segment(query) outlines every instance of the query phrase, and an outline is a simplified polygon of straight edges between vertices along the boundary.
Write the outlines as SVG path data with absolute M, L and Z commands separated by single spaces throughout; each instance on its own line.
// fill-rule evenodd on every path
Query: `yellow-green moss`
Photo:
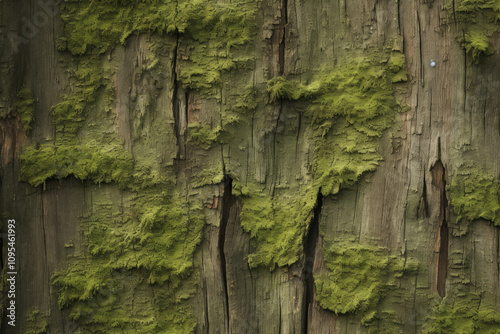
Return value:
M 287 81 L 280 77 L 270 80 L 267 85 L 271 101 L 280 98 L 294 100 L 305 97 L 310 100 L 308 115 L 312 118 L 316 146 L 314 153 L 314 176 L 316 186 L 321 188 L 323 195 L 337 194 L 341 188 L 349 187 L 356 183 L 364 173 L 374 171 L 382 158 L 378 152 L 379 143 L 384 131 L 394 124 L 396 114 L 403 109 L 394 96 L 393 83 L 407 80 L 404 65 L 404 56 L 398 52 L 380 53 L 367 57 L 362 57 L 339 63 L 337 67 L 321 70 L 314 80 L 308 85 Z
M 240 187 L 235 185 L 235 194 L 241 194 L 243 207 L 240 217 L 240 223 L 244 230 L 257 240 L 256 249 L 248 256 L 248 263 L 251 268 L 262 266 L 272 269 L 276 266 L 286 266 L 295 263 L 300 257 L 303 252 L 303 238 L 312 217 L 318 190 L 310 186 L 290 191 L 285 194 L 272 197 L 266 194 L 256 185 Z
M 66 2 L 61 9 L 64 26 L 64 35 L 60 43 L 62 50 L 67 50 L 74 55 L 93 54 L 103 54 L 118 44 L 125 44 L 129 36 L 135 33 L 180 34 L 183 39 L 189 39 L 190 47 L 182 59 L 187 59 L 180 68 L 179 78 L 186 87 L 212 92 L 215 87 L 221 85 L 221 74 L 226 71 L 247 65 L 251 57 L 247 56 L 236 56 L 235 51 L 239 47 L 250 42 L 254 33 L 256 2 L 243 2 L 227 4 L 220 4 L 210 1 L 185 0 L 181 1 L 149 1 L 132 2 L 88 1 L 76 1 Z
M 450 198 L 453 209 L 457 217 L 457 228 L 463 233 L 467 232 L 468 222 L 478 219 L 483 219 L 491 221 L 497 226 L 500 226 L 500 180 L 480 169 L 476 167 L 461 167 L 457 173 L 452 177 L 450 189 Z
M 201 239 L 201 233 L 204 223 L 201 207 L 188 203 L 186 199 L 172 192 L 172 187 L 159 185 L 155 187 L 144 188 L 134 196 L 131 206 L 121 213 L 118 203 L 96 201 L 93 205 L 93 212 L 85 221 L 86 256 L 78 256 L 70 260 L 67 266 L 57 271 L 53 277 L 53 283 L 59 290 L 59 304 L 61 308 L 69 307 L 71 320 L 76 321 L 84 330 L 94 332 L 105 332 L 111 329 L 139 333 L 163 332 L 190 333 L 196 325 L 190 309 L 190 305 L 186 302 L 196 290 L 197 275 L 193 275 L 194 266 L 193 259 L 195 250 Z M 134 304 L 139 305 L 139 309 L 134 309 Z
M 385 249 L 367 246 L 344 240 L 332 242 L 326 242 L 324 252 L 327 273 L 318 274 L 314 278 L 317 294 L 317 299 L 322 308 L 341 314 L 357 312 L 361 314 L 375 307 L 395 280 L 402 277 L 404 273 L 415 271 L 418 266 L 416 262 L 389 255 Z M 367 324 L 376 317 L 373 312 L 365 315 L 363 322 Z
M 28 313 L 26 317 L 26 329 L 25 334 L 38 334 L 47 333 L 48 327 L 47 315 L 41 312 L 37 309 L 35 309 Z
M 47 143 L 42 145 L 38 148 L 28 146 L 20 158 L 22 164 L 20 176 L 20 181 L 25 181 L 36 187 L 40 185 L 44 185 L 47 180 L 52 178 L 61 179 L 69 176 L 73 176 L 81 180 L 90 180 L 95 183 L 108 183 L 115 182 L 126 186 L 132 179 L 134 162 L 131 154 L 123 149 L 121 144 L 111 143 L 105 146 L 95 141 L 87 141 L 83 144 L 75 144 L 77 145 Z
M 221 130 L 220 126 L 218 126 L 213 129 L 208 125 L 197 122 L 188 125 L 188 141 L 191 145 L 207 150 L 212 147 L 212 145 L 216 143 L 220 140 Z
M 479 295 L 469 295 L 453 297 L 447 296 L 438 307 L 435 314 L 431 316 L 423 331 L 424 334 L 447 334 L 454 333 L 469 334 L 492 333 L 498 333 L 500 326 L 500 313 L 491 306 L 482 302 Z
M 31 93 L 30 89 L 22 89 L 17 95 L 16 110 L 20 118 L 21 123 L 26 134 L 30 134 L 32 123 L 34 119 L 34 100 Z
M 449 10 L 455 9 L 454 17 L 461 22 L 463 30 L 463 36 L 459 40 L 461 44 L 472 57 L 474 62 L 478 63 L 481 54 L 490 55 L 494 53 L 493 46 L 491 42 L 491 37 L 494 32 L 498 30 L 498 23 L 500 20 L 500 0 L 459 0 L 448 3 Z
M 302 253 L 303 239 L 308 227 L 319 189 L 325 195 L 335 195 L 343 188 L 352 186 L 367 172 L 374 171 L 382 158 L 378 151 L 381 138 L 385 131 L 394 124 L 397 113 L 403 110 L 402 106 L 395 100 L 393 83 L 407 80 L 404 65 L 404 56 L 398 52 L 371 52 L 371 56 L 339 62 L 338 66 L 321 70 L 310 84 L 306 85 L 279 77 L 269 80 L 267 84 L 270 103 L 280 99 L 294 100 L 303 99 L 308 100 L 309 106 L 306 115 L 310 117 L 314 133 L 313 181 L 310 185 L 286 191 L 295 195 L 281 196 L 278 191 L 273 197 L 253 183 L 245 186 L 235 186 L 235 192 L 242 195 L 241 226 L 257 240 L 255 250 L 248 257 L 250 267 L 263 266 L 273 269 L 277 266 L 290 265 L 297 261 Z

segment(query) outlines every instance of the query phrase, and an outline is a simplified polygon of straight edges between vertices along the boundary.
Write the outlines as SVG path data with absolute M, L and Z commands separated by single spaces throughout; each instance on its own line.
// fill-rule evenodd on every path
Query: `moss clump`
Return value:
M 108 183 L 115 182 L 125 186 L 131 181 L 134 168 L 134 164 L 132 156 L 129 152 L 124 150 L 120 144 L 115 144 L 111 143 L 105 146 L 94 141 L 88 141 L 83 144 L 74 144 L 76 145 L 47 143 L 42 145 L 38 148 L 34 147 L 28 147 L 24 152 L 20 158 L 22 164 L 20 176 L 20 181 L 25 181 L 36 187 L 40 185 L 45 185 L 46 180 L 54 178 L 60 179 L 65 178 L 71 175 L 81 180 L 90 180 L 95 183 Z
M 218 184 L 222 182 L 224 177 L 224 176 L 223 172 L 221 168 L 214 168 L 212 169 L 203 169 L 198 173 L 191 178 L 191 185 L 195 188 L 201 187 L 207 185 L 214 184 Z
M 404 65 L 404 56 L 398 52 L 377 54 L 371 57 L 363 57 L 344 62 L 333 68 L 322 70 L 313 82 L 306 86 L 278 77 L 267 82 L 271 100 L 279 98 L 292 99 L 307 98 L 311 101 L 307 114 L 312 118 L 316 146 L 314 153 L 314 174 L 316 186 L 321 188 L 324 195 L 337 194 L 341 188 L 353 186 L 363 174 L 374 171 L 382 158 L 378 152 L 379 141 L 385 131 L 393 125 L 397 112 L 404 110 L 394 97 L 393 83 L 407 80 Z
M 200 122 L 196 122 L 188 125 L 188 132 L 189 136 L 188 137 L 188 141 L 191 145 L 207 150 L 212 147 L 213 144 L 217 143 L 220 139 L 221 135 L 221 131 L 220 126 L 213 129 L 208 125 L 199 123 Z
M 472 221 L 478 219 L 483 219 L 491 221 L 497 226 L 500 226 L 500 180 L 475 167 L 462 167 L 452 179 L 450 190 L 450 198 L 453 209 L 457 216 L 457 224 L 464 225 L 459 227 L 466 232 L 468 221 Z
M 454 9 L 454 14 L 457 19 L 462 22 L 464 33 L 460 40 L 462 46 L 472 55 L 474 62 L 478 63 L 480 55 L 492 55 L 494 51 L 491 41 L 491 37 L 494 32 L 498 30 L 498 23 L 500 19 L 500 4 L 498 0 L 460 0 L 449 3 L 448 7 L 450 10 Z
M 59 304 L 61 308 L 70 307 L 70 317 L 86 330 L 93 332 L 116 330 L 141 333 L 161 332 L 190 333 L 196 325 L 187 301 L 196 290 L 196 277 L 193 273 L 194 268 L 193 259 L 195 250 L 201 239 L 201 232 L 204 225 L 204 218 L 201 212 L 201 206 L 195 207 L 177 194 L 172 193 L 172 187 L 160 186 L 146 188 L 138 192 L 131 206 L 122 213 L 116 203 L 97 200 L 93 207 L 94 213 L 87 218 L 85 223 L 86 257 L 74 257 L 66 267 L 56 272 L 53 277 L 53 284 L 59 288 Z
M 76 71 L 72 72 L 72 79 L 75 81 L 73 90 L 71 94 L 63 95 L 61 102 L 53 106 L 51 112 L 53 122 L 59 135 L 66 139 L 74 139 L 84 120 L 89 107 L 96 102 L 101 88 L 106 88 L 108 95 L 114 96 L 114 92 L 111 86 L 109 78 L 110 74 L 105 72 L 96 59 L 88 58 L 78 62 L 78 67 Z
M 318 188 L 308 187 L 287 192 L 287 195 L 277 195 L 273 197 L 267 195 L 256 186 L 256 185 L 242 187 L 236 186 L 235 192 L 241 194 L 243 206 L 240 218 L 241 225 L 245 231 L 250 233 L 257 241 L 256 250 L 247 258 L 250 268 L 261 266 L 269 267 L 272 271 L 276 266 L 286 266 L 295 263 L 300 257 L 303 252 L 303 238 L 313 214 L 312 214 L 316 201 Z
M 460 333 L 467 334 L 490 333 L 498 333 L 500 326 L 500 313 L 492 307 L 481 302 L 481 298 L 476 295 L 469 295 L 465 296 L 458 296 L 453 299 L 446 297 L 438 307 L 435 315 L 431 316 L 423 331 L 424 334 L 437 334 Z
M 394 256 L 389 256 L 386 250 L 379 248 L 361 245 L 353 242 L 345 241 L 336 241 L 326 247 L 324 252 L 325 262 L 328 272 L 316 275 L 314 279 L 317 293 L 317 299 L 322 308 L 330 310 L 338 314 L 357 312 L 362 313 L 376 306 L 393 281 L 401 276 L 406 272 L 417 270 L 417 264 Z M 375 317 L 375 313 L 367 315 L 363 322 L 369 323 L 371 318 Z
M 279 75 L 278 77 L 272 79 L 267 82 L 267 91 L 269 94 L 270 103 L 271 102 L 284 99 L 289 100 L 297 100 L 303 96 L 307 90 L 303 85 L 299 84 L 289 81 Z
M 25 334 L 38 334 L 47 333 L 48 327 L 47 315 L 41 312 L 37 309 L 34 309 L 33 311 L 27 314 L 26 319 L 26 329 Z
M 214 2 L 204 2 L 193 0 L 173 1 L 154 1 L 90 1 L 76 1 L 66 2 L 62 8 L 62 17 L 65 24 L 64 36 L 61 40 L 62 49 L 66 49 L 74 55 L 95 54 L 103 54 L 118 44 L 124 44 L 129 36 L 136 33 L 176 34 L 190 40 L 188 54 L 183 55 L 190 59 L 181 66 L 180 79 L 186 87 L 207 91 L 211 91 L 222 83 L 221 74 L 234 68 L 245 66 L 251 58 L 247 56 L 238 57 L 234 53 L 237 48 L 251 41 L 255 25 L 254 21 L 256 2 L 245 2 L 226 4 L 218 4 Z
M 18 114 L 20 118 L 21 123 L 26 134 L 29 134 L 31 130 L 31 126 L 34 119 L 34 100 L 31 93 L 30 89 L 23 89 L 17 94 L 17 98 L 16 109 Z

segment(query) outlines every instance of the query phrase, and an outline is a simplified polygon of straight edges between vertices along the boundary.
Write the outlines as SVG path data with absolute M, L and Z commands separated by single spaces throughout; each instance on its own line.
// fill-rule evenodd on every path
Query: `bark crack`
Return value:
M 225 175 L 224 180 L 224 187 L 221 208 L 221 217 L 219 229 L 218 246 L 220 257 L 220 267 L 222 283 L 224 292 L 225 303 L 225 315 L 227 320 L 226 325 L 226 332 L 228 332 L 229 328 L 230 317 L 229 312 L 229 298 L 226 265 L 225 251 L 224 248 L 226 237 L 226 228 L 229 220 L 231 208 L 235 205 L 236 201 L 236 197 L 232 193 L 232 179 L 227 175 Z
M 446 190 L 445 169 L 441 161 L 441 147 L 440 138 L 438 138 L 438 160 L 432 168 L 432 181 L 434 186 L 438 188 L 439 194 L 439 214 L 438 218 L 439 224 L 439 229 L 437 239 L 439 245 L 438 252 L 436 279 L 436 287 L 438 294 L 443 298 L 446 294 L 446 284 L 448 264 L 449 230 L 447 220 L 447 203 Z
M 175 33 L 176 39 L 176 43 L 173 51 L 172 68 L 171 67 L 173 81 L 172 84 L 172 94 L 171 103 L 174 121 L 174 128 L 178 146 L 177 159 L 185 159 L 186 147 L 186 137 L 185 139 L 187 124 L 188 102 L 188 91 L 183 89 L 178 77 L 177 70 L 177 64 L 178 52 L 180 41 L 180 34 L 177 30 Z
M 318 192 L 316 203 L 313 212 L 313 217 L 309 225 L 309 229 L 306 237 L 305 238 L 304 247 L 305 257 L 304 270 L 305 298 L 304 296 L 305 305 L 304 310 L 305 314 L 302 334 L 303 333 L 308 334 L 309 323 L 311 320 L 312 309 L 315 298 L 314 280 L 313 271 L 316 258 L 316 252 L 319 236 L 319 225 L 323 203 L 323 197 L 320 189 Z
M 281 37 L 279 44 L 279 51 L 278 49 L 279 55 L 279 65 L 278 69 L 279 71 L 279 75 L 283 75 L 284 71 L 285 60 L 286 34 L 285 35 L 286 30 L 286 26 L 288 22 L 287 12 L 288 0 L 283 0 L 281 1 L 280 18 L 280 24 L 279 26 Z

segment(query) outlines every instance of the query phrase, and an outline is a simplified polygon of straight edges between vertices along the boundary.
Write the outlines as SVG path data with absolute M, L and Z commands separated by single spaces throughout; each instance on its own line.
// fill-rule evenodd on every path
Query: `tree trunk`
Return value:
M 153 21 L 146 4 L 106 1 L 94 6 L 110 6 L 109 15 L 98 16 L 97 24 L 111 23 L 100 32 L 77 11 L 89 5 L 88 17 L 100 12 L 84 1 L 60 4 L 48 0 L 0 1 L 1 70 L 0 135 L 3 299 L 1 333 L 152 332 L 187 333 L 451 333 L 461 328 L 438 322 L 448 317 L 464 328 L 499 329 L 500 321 L 493 319 L 500 307 L 499 188 L 500 156 L 495 152 L 500 145 L 500 40 L 496 22 L 487 20 L 499 10 L 487 8 L 462 9 L 462 1 L 428 0 L 411 1 L 359 0 L 309 3 L 299 0 L 266 0 L 253 3 L 216 3 L 207 10 L 185 0 L 186 13 L 175 3 L 174 29 L 166 28 L 171 10 L 160 11 Z M 9 220 L 15 220 L 15 265 L 9 269 L 8 250 Z M 360 114 L 374 103 L 376 116 L 359 121 Z M 8 305 L 15 300 L 15 327 L 10 324 Z M 404 54 L 404 69 L 390 64 L 397 55 Z M 86 66 L 97 69 L 96 82 L 92 74 L 78 74 Z M 56 115 L 61 101 L 71 101 L 60 117 Z M 15 277 L 15 298 L 9 298 L 10 278 Z M 135 25 L 119 25 L 143 12 Z M 133 8 L 114 17 L 113 8 Z M 356 106 L 339 110 L 353 97 Z M 32 107 L 34 120 L 22 121 Z M 376 83 L 363 91 L 368 77 Z M 283 86 L 271 84 L 279 76 Z

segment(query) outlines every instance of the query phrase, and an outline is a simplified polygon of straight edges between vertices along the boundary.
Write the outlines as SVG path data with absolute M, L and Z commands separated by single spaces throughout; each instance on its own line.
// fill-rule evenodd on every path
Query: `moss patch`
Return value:
M 472 55 L 474 62 L 478 63 L 479 59 L 482 54 L 487 55 L 492 55 L 494 51 L 491 41 L 491 37 L 494 32 L 498 30 L 498 23 L 500 19 L 500 2 L 497 0 L 460 0 L 449 3 L 448 8 L 455 10 L 455 17 L 462 23 L 464 32 L 462 37 L 459 40 L 462 46 Z
M 235 194 L 241 194 L 243 206 L 240 218 L 241 225 L 245 231 L 250 233 L 257 241 L 256 249 L 248 258 L 249 267 L 265 266 L 273 270 L 276 266 L 286 266 L 295 263 L 300 257 L 303 252 L 303 238 L 313 214 L 312 212 L 316 203 L 318 188 L 308 187 L 288 191 L 283 195 L 277 195 L 273 197 L 267 195 L 256 185 L 241 187 L 235 185 Z
M 460 296 L 453 299 L 449 297 L 445 298 L 439 306 L 434 316 L 432 316 L 423 331 L 424 334 L 436 334 L 461 333 L 465 334 L 482 333 L 498 333 L 500 326 L 500 313 L 492 307 L 481 302 L 481 298 L 476 295 L 468 295 L 466 296 Z
M 405 273 L 415 271 L 418 265 L 414 262 L 388 255 L 386 250 L 379 248 L 362 245 L 347 241 L 336 241 L 327 246 L 324 251 L 325 263 L 328 269 L 327 273 L 319 274 L 314 277 L 317 294 L 317 299 L 322 308 L 341 314 L 356 312 L 362 313 L 376 306 L 390 286 Z M 362 322 L 369 323 L 376 315 L 369 312 Z
M 59 288 L 59 304 L 61 308 L 70 307 L 70 317 L 85 329 L 94 332 L 105 332 L 110 329 L 140 333 L 169 332 L 190 333 L 196 324 L 192 317 L 190 306 L 186 301 L 196 290 L 197 277 L 193 275 L 194 266 L 193 262 L 194 252 L 201 239 L 201 231 L 204 225 L 204 217 L 201 213 L 201 206 L 195 207 L 177 194 L 173 193 L 172 187 L 160 185 L 143 189 L 133 196 L 130 207 L 120 207 L 121 202 L 111 200 L 97 199 L 93 205 L 93 212 L 85 221 L 86 256 L 75 256 L 65 268 L 57 271 L 53 277 L 53 284 Z
M 86 141 L 85 144 L 74 145 L 70 145 L 47 143 L 38 148 L 32 147 L 28 147 L 20 158 L 22 164 L 20 178 L 21 181 L 25 181 L 36 187 L 40 185 L 45 185 L 46 180 L 54 178 L 61 179 L 69 176 L 73 176 L 81 180 L 90 180 L 95 183 L 108 183 L 115 182 L 124 186 L 128 184 L 132 179 L 134 164 L 132 156 L 129 152 L 124 150 L 120 144 L 115 144 L 111 143 L 105 146 L 94 141 Z
M 459 235 L 467 232 L 468 222 L 478 219 L 483 219 L 491 221 L 497 226 L 500 226 L 500 180 L 488 174 L 482 170 L 476 167 L 462 167 L 452 178 L 450 189 L 450 198 L 453 209 L 457 216 L 456 226 L 460 232 Z
M 29 134 L 31 130 L 32 124 L 34 120 L 34 100 L 31 93 L 30 89 L 22 89 L 17 95 L 16 110 L 20 118 L 21 123 L 26 134 Z
M 295 100 L 303 97 L 311 102 L 307 114 L 312 118 L 316 146 L 314 154 L 314 170 L 315 186 L 321 187 L 323 195 L 336 194 L 343 188 L 351 186 L 357 182 L 363 174 L 374 170 L 382 158 L 378 152 L 379 141 L 385 131 L 394 124 L 396 114 L 403 109 L 394 96 L 393 83 L 406 80 L 406 72 L 404 66 L 404 56 L 397 52 L 377 54 L 371 57 L 363 57 L 341 63 L 336 67 L 322 70 L 313 82 L 307 85 L 285 80 L 279 77 L 268 81 L 268 90 L 271 101 L 280 98 Z
M 210 92 L 221 83 L 221 73 L 246 65 L 251 58 L 247 55 L 238 57 L 235 52 L 238 48 L 250 42 L 255 30 L 254 18 L 256 9 L 256 2 L 245 2 L 226 4 L 219 4 L 214 1 L 204 2 L 194 0 L 172 1 L 151 1 L 125 1 L 76 1 L 66 2 L 61 9 L 65 28 L 64 36 L 61 40 L 61 49 L 70 51 L 73 55 L 94 54 L 103 54 L 118 44 L 125 44 L 128 37 L 132 34 L 137 33 L 178 34 L 189 41 L 189 47 L 182 50 L 185 61 L 178 76 L 186 87 Z
M 34 309 L 33 311 L 29 313 L 26 317 L 26 329 L 25 334 L 38 334 L 47 333 L 48 327 L 47 315 L 41 312 L 37 309 Z

